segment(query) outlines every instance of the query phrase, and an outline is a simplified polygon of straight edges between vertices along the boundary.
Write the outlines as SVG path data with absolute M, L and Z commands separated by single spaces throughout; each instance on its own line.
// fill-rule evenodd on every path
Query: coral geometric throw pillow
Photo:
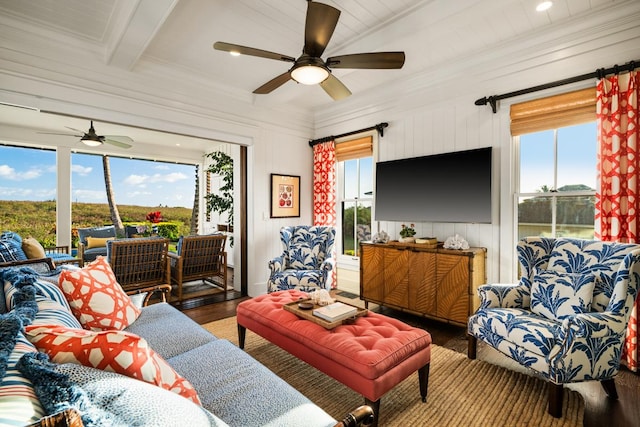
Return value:
M 80 270 L 63 270 L 60 275 L 59 285 L 67 300 L 72 312 L 80 322 L 84 328 L 95 331 L 116 329 L 121 330 L 127 327 L 137 319 L 141 312 L 135 305 L 116 280 L 115 276 L 108 262 L 103 257 L 99 257 L 94 261 Z
M 115 372 L 153 384 L 178 394 L 201 405 L 198 395 L 191 383 L 180 375 L 159 355 L 152 349 L 144 339 L 134 334 L 124 331 L 102 331 L 98 332 L 59 326 L 25 326 L 25 334 L 28 340 L 40 350 L 48 354 L 51 360 L 56 363 L 74 363 L 107 371 Z

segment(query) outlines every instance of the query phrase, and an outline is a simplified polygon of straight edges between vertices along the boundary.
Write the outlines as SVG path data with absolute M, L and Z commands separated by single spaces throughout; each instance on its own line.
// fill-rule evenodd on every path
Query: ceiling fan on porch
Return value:
M 337 9 L 328 5 L 308 0 L 308 4 L 305 25 L 304 44 L 302 55 L 297 58 L 277 53 L 249 47 L 218 41 L 212 46 L 217 50 L 225 51 L 237 56 L 242 54 L 294 63 L 288 71 L 279 75 L 252 92 L 256 94 L 268 94 L 290 80 L 309 85 L 318 84 L 335 100 L 340 100 L 351 95 L 350 90 L 336 77 L 332 73 L 331 68 L 370 69 L 400 69 L 404 65 L 405 57 L 404 52 L 383 52 L 350 54 L 330 57 L 323 61 L 321 57 L 334 32 L 341 12 Z
M 118 147 L 127 149 L 132 147 L 133 139 L 127 136 L 113 135 L 98 135 L 95 130 L 93 125 L 93 121 L 91 121 L 89 130 L 86 132 L 66 126 L 69 129 L 79 134 L 43 132 L 37 132 L 41 134 L 58 135 L 71 136 L 79 138 L 82 143 L 88 146 L 95 147 L 99 146 L 105 143 Z

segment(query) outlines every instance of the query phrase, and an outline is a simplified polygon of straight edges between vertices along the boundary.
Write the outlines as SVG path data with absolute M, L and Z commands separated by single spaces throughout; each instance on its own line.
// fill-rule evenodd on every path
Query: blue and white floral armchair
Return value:
M 615 243 L 590 240 L 531 237 L 519 241 L 517 248 L 522 277 L 518 285 L 493 284 L 479 287 L 481 306 L 468 321 L 469 346 L 468 355 L 473 360 L 476 356 L 477 338 L 528 368 L 549 382 L 549 401 L 548 412 L 555 417 L 562 416 L 563 384 L 591 380 L 599 381 L 610 398 L 617 398 L 614 379 L 618 371 L 628 322 L 640 282 L 640 245 Z
M 310 292 L 320 289 L 331 289 L 335 260 L 331 257 L 335 239 L 335 228 L 327 226 L 291 226 L 280 229 L 280 238 L 284 249 L 282 254 L 269 262 L 270 274 L 267 284 L 268 292 L 272 292 L 282 290 L 295 289 L 305 292 Z

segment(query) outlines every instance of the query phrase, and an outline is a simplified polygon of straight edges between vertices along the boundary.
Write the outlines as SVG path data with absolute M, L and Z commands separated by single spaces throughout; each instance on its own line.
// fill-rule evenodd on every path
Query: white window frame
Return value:
M 336 230 L 336 242 L 337 264 L 338 268 L 344 268 L 350 270 L 359 270 L 360 266 L 360 259 L 358 256 L 344 255 L 342 245 L 342 203 L 353 199 L 344 200 L 344 162 L 336 162 L 336 221 L 337 225 Z M 372 190 L 375 191 L 375 165 L 377 160 L 378 133 L 373 131 L 365 133 L 351 136 L 342 140 L 344 141 L 368 136 L 372 136 L 373 155 L 372 156 L 372 182 L 373 186 Z M 374 194 L 370 197 L 371 207 L 371 234 L 378 228 L 375 219 L 375 203 Z M 341 142 L 337 139 L 336 144 Z

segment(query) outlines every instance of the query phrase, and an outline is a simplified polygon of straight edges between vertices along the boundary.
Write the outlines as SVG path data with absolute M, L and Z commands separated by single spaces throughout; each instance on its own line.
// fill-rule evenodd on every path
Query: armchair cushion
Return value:
M 534 278 L 531 288 L 531 311 L 550 320 L 561 320 L 569 316 L 590 311 L 596 277 L 592 274 L 570 273 L 551 271 L 540 271 Z
M 92 330 L 123 329 L 135 321 L 141 313 L 140 309 L 135 306 L 131 299 L 124 291 L 117 281 L 111 268 L 104 258 L 101 257 L 84 268 L 76 270 L 63 270 L 60 275 L 59 284 L 70 305 L 72 311 L 84 328 Z
M 86 246 L 88 244 L 87 237 L 110 238 L 115 238 L 116 236 L 115 226 L 111 225 L 111 226 L 96 227 L 84 228 L 79 228 L 78 233 L 79 241 Z
M 320 250 L 320 245 L 318 244 L 310 247 L 307 243 L 292 243 L 287 253 L 288 254 L 289 264 L 287 268 L 299 270 L 308 270 L 317 269 L 318 265 Z

